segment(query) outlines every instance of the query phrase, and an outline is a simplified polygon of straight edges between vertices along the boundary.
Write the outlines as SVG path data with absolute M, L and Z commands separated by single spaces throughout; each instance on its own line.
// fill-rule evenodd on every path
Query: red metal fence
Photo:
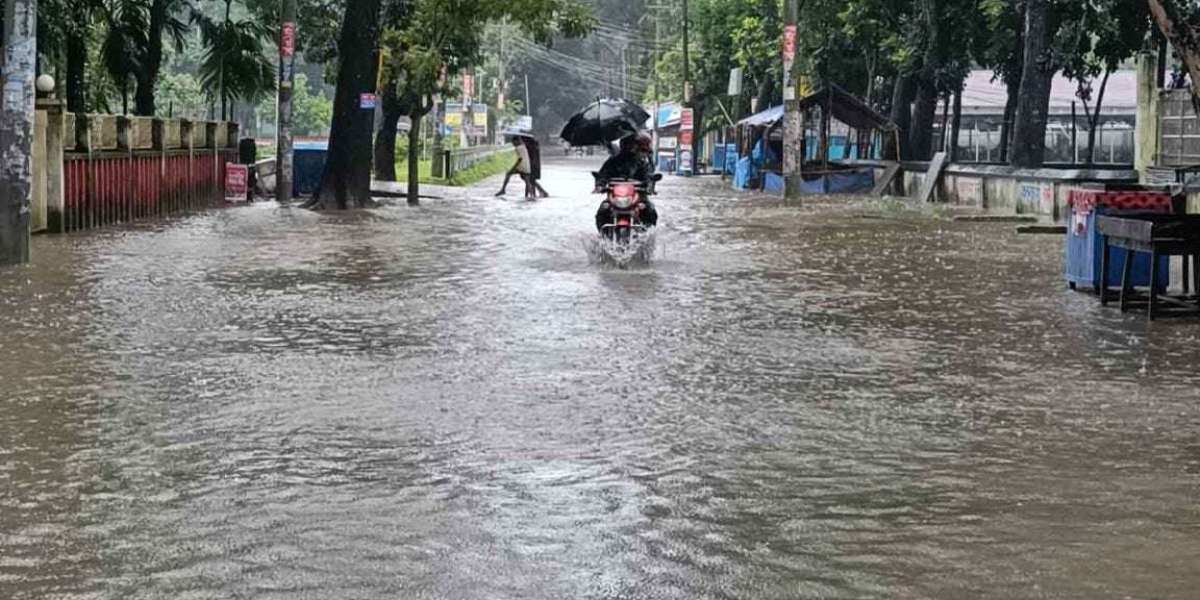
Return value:
M 120 153 L 69 154 L 65 155 L 64 182 L 63 230 L 69 232 L 150 217 L 182 213 L 206 208 L 220 203 L 224 197 L 223 171 L 225 162 L 237 162 L 236 149 L 223 148 L 216 150 Z

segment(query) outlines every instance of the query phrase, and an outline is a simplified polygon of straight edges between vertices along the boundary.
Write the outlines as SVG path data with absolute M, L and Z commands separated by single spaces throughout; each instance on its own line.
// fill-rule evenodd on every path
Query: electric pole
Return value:
M 3 37 L 4 48 L 3 63 L 4 79 L 3 94 L 0 100 L 0 265 L 20 264 L 30 261 L 30 204 L 32 189 L 32 145 L 34 120 L 36 47 L 36 0 L 4 0 Z
M 682 46 L 683 102 L 683 106 L 688 109 L 693 109 L 692 98 L 693 94 L 690 79 L 689 36 L 689 28 L 690 14 L 688 6 L 688 0 L 682 0 Z M 690 154 L 689 164 L 686 171 L 691 175 L 696 174 L 696 168 L 699 146 L 695 139 L 691 144 L 692 148 Z M 693 135 L 699 124 L 693 124 Z
M 296 0 L 282 0 L 279 45 L 279 62 L 280 76 L 277 95 L 276 178 L 276 200 L 281 203 L 288 203 L 292 197 L 293 165 L 292 102 L 294 81 L 296 20 Z
M 783 128 L 783 172 L 785 184 L 785 199 L 799 199 L 802 163 L 804 159 L 803 150 L 804 125 L 796 90 L 797 86 L 795 56 L 797 24 L 799 13 L 799 0 L 786 0 L 786 6 L 783 57 L 784 74 L 783 89 L 785 105 Z

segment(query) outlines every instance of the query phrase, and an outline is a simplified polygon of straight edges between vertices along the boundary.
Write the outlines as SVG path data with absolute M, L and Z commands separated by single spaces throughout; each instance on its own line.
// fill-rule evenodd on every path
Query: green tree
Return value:
M 221 119 L 228 119 L 228 107 L 237 100 L 252 102 L 275 87 L 275 66 L 266 56 L 265 43 L 272 38 L 272 30 L 255 19 L 234 20 L 231 16 L 233 0 L 224 0 L 224 17 L 218 20 L 198 11 L 193 13 L 193 20 L 199 27 L 204 49 L 203 59 L 199 67 L 199 78 L 204 87 L 214 90 L 221 103 Z
M 447 83 L 466 68 L 483 62 L 483 34 L 488 24 L 509 20 L 535 41 L 548 42 L 557 34 L 574 37 L 590 31 L 591 18 L 582 6 L 571 0 L 480 1 L 460 0 L 423 0 L 418 2 L 396 5 L 385 11 L 385 21 L 389 24 L 381 40 L 387 56 L 384 71 L 384 118 L 378 131 L 375 158 L 376 173 L 384 179 L 394 179 L 396 124 L 401 115 L 409 116 L 411 123 L 408 145 L 408 202 L 415 205 L 419 197 L 419 183 L 416 170 L 420 148 L 419 137 L 421 120 L 433 107 L 434 96 L 454 93 Z
M 1089 165 L 1094 163 L 1096 133 L 1100 126 L 1100 117 L 1108 81 L 1112 72 L 1144 46 L 1150 29 L 1150 14 L 1146 4 L 1117 0 L 1092 0 L 1072 4 L 1069 19 L 1061 28 L 1054 47 L 1065 76 L 1077 82 L 1076 96 L 1081 100 L 1088 125 L 1088 139 L 1084 162 Z M 1094 86 L 1099 78 L 1099 87 Z

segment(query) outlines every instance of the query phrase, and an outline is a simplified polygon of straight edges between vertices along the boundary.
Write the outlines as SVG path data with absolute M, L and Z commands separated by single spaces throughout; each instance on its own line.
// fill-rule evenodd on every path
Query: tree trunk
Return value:
M 1049 17 L 1049 0 L 1029 0 L 1026 5 L 1025 36 L 1026 40 L 1020 93 L 1015 118 L 1012 155 L 1010 162 L 1014 167 L 1037 168 L 1043 165 L 1045 154 L 1045 136 L 1051 84 L 1055 69 L 1049 51 L 1050 36 Z
M 953 104 L 953 112 L 950 136 L 949 157 L 950 162 L 957 161 L 959 153 L 959 140 L 961 127 L 962 107 L 962 85 L 960 85 L 958 90 L 954 93 Z
M 407 165 L 407 204 L 411 206 L 419 206 L 419 173 L 420 151 L 420 126 L 424 113 L 415 109 L 410 116 L 412 126 L 408 134 Z
M 1200 32 L 1189 26 L 1185 10 L 1174 0 L 1148 0 L 1150 12 L 1159 29 L 1175 49 L 1178 56 L 1185 66 L 1190 77 L 1193 109 L 1200 115 Z
M 915 87 L 912 75 L 901 74 L 896 77 L 891 104 L 890 120 L 897 126 L 897 134 L 886 140 L 886 145 L 889 149 L 886 155 L 896 160 L 907 159 L 911 158 L 911 149 L 905 142 L 911 126 L 912 102 L 915 95 Z
M 76 31 L 73 26 L 67 34 L 66 45 L 66 89 L 67 111 L 73 113 L 87 113 L 87 93 L 86 80 L 87 58 L 87 42 L 84 31 Z
M 155 116 L 156 109 L 155 102 L 155 86 L 162 61 L 163 49 L 163 37 L 166 21 L 168 17 L 168 0 L 154 0 L 150 12 L 150 17 L 146 40 L 147 44 L 145 62 L 138 71 L 136 75 L 136 88 L 134 100 L 136 114 L 142 116 Z
M 1100 124 L 1100 117 L 1106 88 L 1111 72 L 1106 70 L 1102 79 L 1100 87 L 1097 94 L 1096 104 L 1091 114 L 1089 114 L 1089 127 L 1086 160 L 1086 165 L 1090 166 L 1094 165 L 1094 154 L 1097 128 Z
M 319 209 L 342 209 L 372 205 L 370 190 L 372 155 L 372 132 L 374 111 L 360 108 L 360 97 L 374 89 L 376 68 L 375 51 L 379 31 L 378 25 L 381 0 L 349 0 L 340 32 L 339 47 L 339 66 L 327 160 L 317 192 L 306 206 Z
M 1001 129 L 999 145 L 999 162 L 1008 163 L 1013 126 L 1017 105 L 1020 95 L 1021 74 L 1023 70 L 1024 60 L 1024 27 L 1025 5 L 1024 0 L 1013 0 L 1019 25 L 1016 29 L 1016 37 L 1012 53 L 1004 70 L 1003 81 L 1006 87 L 1006 101 Z
M 1020 96 L 1020 87 L 1019 80 L 1013 84 L 1007 86 L 1007 97 L 1001 127 L 999 146 L 999 161 L 1003 163 L 1007 163 L 1012 133 L 1012 124 L 1015 116 L 1017 104 Z
M 383 113 L 380 126 L 376 134 L 374 150 L 374 168 L 375 178 L 380 181 L 396 181 L 395 161 L 396 157 L 395 149 L 397 136 L 397 127 L 400 119 L 403 114 L 403 107 L 397 98 L 394 82 L 387 82 L 382 100 Z
M 912 158 L 918 160 L 929 160 L 932 155 L 933 126 L 936 116 L 938 96 L 934 83 L 931 78 L 921 77 L 917 86 L 916 102 L 914 106 L 909 138 L 909 146 Z

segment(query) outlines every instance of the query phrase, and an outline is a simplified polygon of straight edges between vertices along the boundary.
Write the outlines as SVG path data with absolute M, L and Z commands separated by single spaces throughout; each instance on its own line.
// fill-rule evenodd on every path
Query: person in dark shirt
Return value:
M 597 175 L 596 189 L 598 193 L 606 190 L 608 184 L 613 181 L 633 181 L 650 190 L 652 174 L 648 160 L 640 150 L 642 145 L 635 134 L 621 140 L 619 152 L 604 163 Z M 643 207 L 640 218 L 647 227 L 655 227 L 657 223 L 657 212 L 647 193 L 642 196 Z M 603 231 L 603 226 L 612 222 L 612 210 L 607 202 L 603 202 L 596 214 L 597 231 Z
M 597 184 L 601 188 L 611 181 L 636 181 L 645 184 L 649 182 L 650 173 L 646 162 L 640 152 L 637 136 L 631 135 L 621 140 L 619 152 L 607 160 L 600 169 Z
M 541 158 L 540 144 L 535 137 L 529 137 L 524 140 L 525 144 L 529 151 L 531 163 L 531 182 L 535 192 L 540 198 L 547 198 L 550 194 L 540 185 L 542 163 Z

